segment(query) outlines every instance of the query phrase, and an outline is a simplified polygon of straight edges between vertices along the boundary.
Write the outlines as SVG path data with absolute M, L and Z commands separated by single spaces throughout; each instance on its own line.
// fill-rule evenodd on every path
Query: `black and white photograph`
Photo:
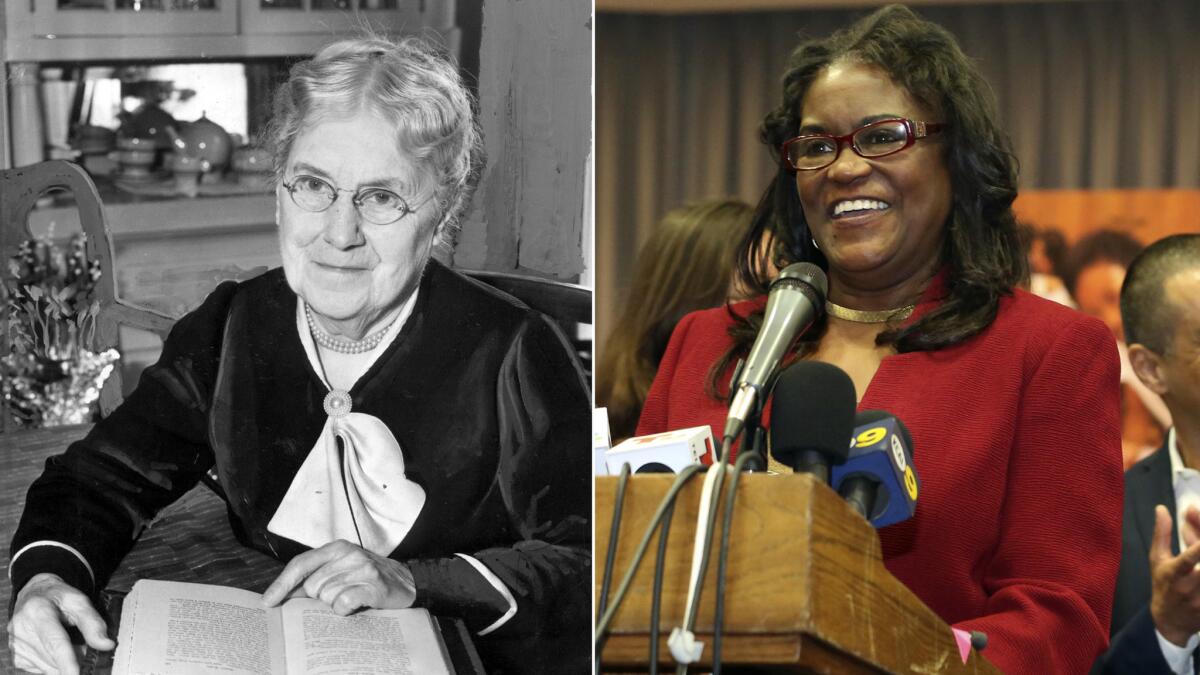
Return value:
M 0 431 L 0 517 L 6 542 L 0 600 L 8 612 L 0 670 L 39 673 L 586 673 L 591 659 L 591 403 L 591 4 L 585 0 L 41 0 L 3 3 L 2 51 L 8 75 L 1 94 L 0 255 L 3 259 Z

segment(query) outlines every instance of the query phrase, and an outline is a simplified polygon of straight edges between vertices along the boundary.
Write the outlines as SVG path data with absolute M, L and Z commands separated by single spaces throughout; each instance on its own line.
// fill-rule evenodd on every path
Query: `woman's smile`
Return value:
M 351 275 L 370 271 L 370 267 L 362 265 L 323 263 L 324 262 L 313 261 L 313 265 L 319 270 L 327 273 Z

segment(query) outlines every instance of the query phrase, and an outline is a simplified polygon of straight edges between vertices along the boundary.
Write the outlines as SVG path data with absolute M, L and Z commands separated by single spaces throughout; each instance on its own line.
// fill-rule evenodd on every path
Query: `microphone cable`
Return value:
M 710 551 L 713 535 L 713 531 L 725 476 L 729 466 L 729 456 L 735 436 L 727 435 L 722 440 L 719 462 L 713 466 L 717 471 L 710 490 L 712 494 L 707 510 L 703 544 L 700 554 L 699 562 L 695 564 L 696 572 L 693 578 L 690 590 L 690 601 L 685 614 L 682 632 L 691 637 L 694 629 L 705 578 L 710 560 Z M 689 663 L 678 663 L 675 675 L 686 675 Z
M 615 560 L 620 526 L 622 519 L 625 494 L 632 471 L 629 462 L 624 462 L 621 467 L 614 502 L 613 513 L 610 528 L 610 542 L 606 553 L 605 568 L 601 583 L 600 596 L 598 602 L 598 613 L 602 614 L 606 607 L 611 584 L 613 564 Z M 594 656 L 595 674 L 599 675 L 601 671 L 600 654 L 603 647 L 603 640 L 596 644 Z
M 613 564 L 615 560 L 620 525 L 622 518 L 625 494 L 631 474 L 631 465 L 627 462 L 623 462 L 618 480 L 610 529 L 610 541 L 606 553 L 604 573 L 602 579 L 597 611 L 600 615 L 605 611 L 611 584 Z
M 650 634 L 649 675 L 658 675 L 658 659 L 660 630 L 659 626 L 665 558 L 669 533 L 676 502 L 673 500 L 667 507 L 661 529 L 655 564 L 654 576 L 651 593 Z
M 733 518 L 736 502 L 735 500 L 740 477 L 744 473 L 746 464 L 754 460 L 763 460 L 758 451 L 741 454 L 736 461 L 726 497 L 726 505 L 718 554 L 717 583 L 713 623 L 713 650 L 711 675 L 720 675 L 721 670 L 722 633 L 724 617 L 724 604 L 726 589 L 728 556 Z
M 706 467 L 700 464 L 694 464 L 686 467 L 679 473 L 658 507 L 636 548 L 629 567 L 617 589 L 616 593 L 608 607 L 603 611 L 597 624 L 594 644 L 596 668 L 600 668 L 600 651 L 607 637 L 610 625 L 628 593 L 634 576 L 644 557 L 655 532 L 663 521 L 668 508 L 672 509 L 679 492 L 694 476 Z

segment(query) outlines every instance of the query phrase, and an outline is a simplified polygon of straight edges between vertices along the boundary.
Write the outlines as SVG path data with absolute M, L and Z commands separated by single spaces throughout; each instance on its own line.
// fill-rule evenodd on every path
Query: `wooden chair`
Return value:
M 177 318 L 162 313 L 133 305 L 121 299 L 117 292 L 111 236 L 99 194 L 90 176 L 78 165 L 62 160 L 52 160 L 0 173 L 0 222 L 4 223 L 4 231 L 0 233 L 0 252 L 6 262 L 20 242 L 29 238 L 28 217 L 39 199 L 48 193 L 60 190 L 71 192 L 78 210 L 81 227 L 87 238 L 86 247 L 88 258 L 99 263 L 102 275 L 94 291 L 101 307 L 96 326 L 95 349 L 99 351 L 117 347 L 120 325 L 143 329 L 164 337 Z M 117 368 L 105 384 L 100 397 L 101 414 L 106 416 L 121 402 L 121 379 Z
M 520 300 L 530 307 L 544 314 L 559 323 L 570 340 L 590 381 L 592 372 L 593 340 L 581 327 L 592 326 L 592 291 L 586 287 L 537 277 L 484 270 L 460 270 L 461 273 L 488 284 Z
M 104 274 L 96 290 L 102 313 L 97 317 L 96 348 L 101 350 L 117 346 L 117 326 L 121 321 L 144 326 L 157 332 L 166 332 L 171 322 L 165 317 L 148 316 L 125 307 L 116 296 L 112 276 L 111 244 L 108 240 L 105 216 L 98 192 L 90 176 L 77 165 L 61 160 L 54 160 L 0 172 L 0 259 L 5 265 L 21 243 L 32 237 L 28 224 L 29 214 L 43 196 L 56 191 L 67 191 L 73 195 L 83 230 L 87 236 L 86 248 L 89 259 L 99 261 Z M 0 403 L 0 429 L 7 427 L 10 418 L 5 403 Z M 0 349 L 7 353 L 6 336 L 0 336 Z M 109 391 L 113 386 L 106 384 L 105 390 Z M 119 381 L 116 390 L 119 398 Z

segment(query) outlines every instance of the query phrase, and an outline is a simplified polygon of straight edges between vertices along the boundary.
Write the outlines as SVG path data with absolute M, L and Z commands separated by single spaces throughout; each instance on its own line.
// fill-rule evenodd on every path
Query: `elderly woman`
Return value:
M 990 636 L 984 656 L 1006 673 L 1084 673 L 1105 645 L 1119 555 L 1122 500 L 1116 350 L 1101 322 L 1016 288 L 1025 271 L 1010 204 L 1016 196 L 1015 166 L 986 83 L 946 31 L 895 5 L 875 12 L 842 32 L 798 47 L 784 76 L 783 101 L 765 120 L 762 139 L 782 157 L 777 177 L 759 206 L 755 227 L 742 245 L 749 250 L 767 228 L 775 234 L 777 261 L 812 261 L 828 271 L 828 314 L 807 332 L 793 357 L 834 363 L 849 374 L 860 397 L 859 409 L 887 409 L 911 430 L 922 490 L 915 517 L 879 531 L 887 568 L 948 623 Z M 705 423 L 722 430 L 732 362 L 747 352 L 764 307 L 761 299 L 686 316 L 676 330 L 644 407 L 639 435 Z
M 17 595 L 10 631 L 17 666 L 38 672 L 71 671 L 75 663 L 62 624 L 77 626 L 93 648 L 113 647 L 88 597 L 103 585 L 149 520 L 215 467 L 229 504 L 232 524 L 243 544 L 290 562 L 264 595 L 269 605 L 298 590 L 345 614 L 360 608 L 425 607 L 435 613 L 462 617 L 474 632 L 489 670 L 554 672 L 571 658 L 586 660 L 589 542 L 588 396 L 582 373 L 559 332 L 546 318 L 506 296 L 455 273 L 430 257 L 435 246 L 451 246 L 479 169 L 479 138 L 470 97 L 454 67 L 420 42 L 367 39 L 335 43 L 296 67 L 277 95 L 271 134 L 276 156 L 276 209 L 284 267 L 242 284 L 221 284 L 200 308 L 179 321 L 129 400 L 56 459 L 33 485 L 13 543 L 12 578 Z M 578 630 L 577 653 L 562 651 L 563 631 Z M 528 648 L 533 637 L 554 645 L 547 658 Z

